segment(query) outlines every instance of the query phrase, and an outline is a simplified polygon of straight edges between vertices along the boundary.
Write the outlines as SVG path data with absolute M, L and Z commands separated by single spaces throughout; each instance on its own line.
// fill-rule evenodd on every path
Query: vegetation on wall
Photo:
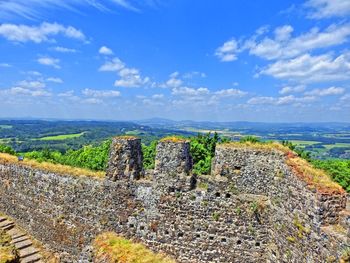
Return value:
M 155 253 L 148 249 L 143 245 L 138 243 L 134 243 L 131 241 L 115 234 L 115 233 L 110 232 L 108 233 L 104 233 L 100 235 L 95 239 L 93 244 L 95 257 L 97 261 L 110 262 L 137 263 L 141 262 L 146 263 L 175 263 L 175 261 L 159 253 Z
M 110 144 L 111 140 L 107 140 L 96 146 L 88 145 L 76 150 L 71 149 L 65 152 L 50 150 L 48 148 L 38 151 L 27 152 L 22 154 L 27 159 L 34 159 L 40 162 L 48 162 L 89 169 L 96 171 L 105 171 L 107 164 Z M 215 147 L 217 143 L 222 143 L 230 141 L 226 138 L 221 137 L 216 133 L 200 134 L 187 138 L 190 142 L 191 149 L 190 149 L 194 163 L 193 172 L 197 174 L 209 174 L 211 169 L 211 162 L 215 152 Z M 296 152 L 302 158 L 312 163 L 315 167 L 323 170 L 327 172 L 335 182 L 339 183 L 346 191 L 350 192 L 350 160 L 312 160 L 309 153 L 297 147 L 291 141 L 282 141 L 283 145 Z M 154 165 L 158 140 L 152 140 L 149 145 L 142 144 L 143 158 L 144 169 L 153 169 Z M 241 137 L 240 142 L 244 143 L 261 144 L 266 144 L 257 137 L 251 136 Z M 16 153 L 10 146 L 0 145 L 0 152 L 15 155 Z

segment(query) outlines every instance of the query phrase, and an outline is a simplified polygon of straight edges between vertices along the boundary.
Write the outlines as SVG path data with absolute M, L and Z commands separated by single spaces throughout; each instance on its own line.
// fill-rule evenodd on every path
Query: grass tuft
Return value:
M 135 243 L 116 234 L 111 232 L 107 232 L 100 235 L 94 240 L 93 245 L 96 259 L 106 262 L 135 263 L 175 263 L 175 261 L 169 258 L 164 255 L 155 253 L 148 249 L 144 245 L 137 243 Z
M 184 138 L 177 136 L 167 136 L 169 137 L 165 137 L 161 139 L 160 138 L 160 142 L 169 142 L 180 143 L 187 142 L 190 140 L 187 140 Z
M 36 169 L 42 170 L 47 172 L 51 172 L 63 175 L 84 176 L 101 178 L 105 176 L 105 172 L 97 172 L 86 169 L 69 166 L 65 165 L 49 163 L 50 162 L 39 162 L 34 160 L 26 159 L 22 160 L 24 161 L 18 161 L 17 157 L 9 154 L 1 153 L 0 154 L 0 164 L 5 164 L 3 165 L 11 164 L 15 164 L 17 165 L 30 167 Z

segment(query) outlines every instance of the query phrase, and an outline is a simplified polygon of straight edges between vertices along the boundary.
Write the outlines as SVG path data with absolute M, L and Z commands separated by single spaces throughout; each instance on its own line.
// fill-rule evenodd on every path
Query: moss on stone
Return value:
M 130 140 L 140 139 L 138 137 L 130 135 L 122 135 L 120 136 L 116 136 L 115 139 Z
M 18 262 L 18 252 L 14 245 L 11 244 L 11 238 L 6 232 L 1 229 L 0 230 L 0 263 L 13 263 Z

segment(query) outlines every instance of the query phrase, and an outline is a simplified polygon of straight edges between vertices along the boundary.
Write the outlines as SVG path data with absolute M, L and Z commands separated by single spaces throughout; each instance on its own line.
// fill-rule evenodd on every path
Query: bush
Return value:
M 10 146 L 2 145 L 0 143 L 0 151 L 1 153 L 5 153 L 13 155 L 17 154 L 16 153 Z
M 325 170 L 332 178 L 335 182 L 339 183 L 347 192 L 350 192 L 350 160 L 312 160 L 311 163 L 317 168 Z

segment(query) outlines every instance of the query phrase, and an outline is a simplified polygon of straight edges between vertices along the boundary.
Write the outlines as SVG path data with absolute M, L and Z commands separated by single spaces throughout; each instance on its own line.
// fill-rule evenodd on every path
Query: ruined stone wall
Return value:
M 268 247 L 267 253 L 271 262 L 331 262 L 339 260 L 349 245 L 348 226 L 342 224 L 347 199 L 345 192 L 333 193 L 323 193 L 312 187 L 298 177 L 291 167 L 286 164 L 287 154 L 277 150 L 268 150 L 245 147 L 240 148 L 227 145 L 218 145 L 213 163 L 212 171 L 214 175 L 226 177 L 237 193 L 250 193 L 259 194 L 269 197 L 271 204 L 270 222 L 271 226 L 270 232 L 271 238 Z
M 286 156 L 282 152 L 275 150 L 269 151 L 250 148 L 237 148 L 218 146 L 213 161 L 212 176 L 192 176 L 187 168 L 191 165 L 191 160 L 186 142 L 163 142 L 158 148 L 155 172 L 151 178 L 136 180 L 138 177 L 131 176 L 109 177 L 105 180 L 83 177 L 65 176 L 53 174 L 15 164 L 0 164 L 0 210 L 16 219 L 19 224 L 40 240 L 62 256 L 62 262 L 77 262 L 81 252 L 99 232 L 113 231 L 142 242 L 155 251 L 162 251 L 172 256 L 180 262 L 329 262 L 339 261 L 349 244 L 348 236 L 350 217 L 345 208 L 346 198 L 344 194 L 325 194 L 317 192 L 300 179 L 286 163 Z M 111 155 L 116 160 L 120 160 L 120 156 L 114 153 L 112 148 Z M 123 148 L 131 144 L 121 144 L 119 151 L 123 155 Z M 137 149 L 137 142 L 132 148 Z M 136 153 L 129 156 L 140 156 Z M 178 153 L 175 149 L 182 149 Z
M 165 188 L 150 181 L 112 181 L 56 175 L 14 165 L 0 165 L 0 210 L 14 218 L 22 227 L 53 250 L 60 253 L 62 262 L 77 262 L 81 252 L 97 234 L 106 231 L 113 231 L 142 242 L 155 251 L 162 251 L 174 257 L 180 262 L 261 262 L 268 240 L 268 201 L 264 197 L 252 195 L 233 195 L 225 184 L 214 181 L 202 183 L 200 188 L 182 192 L 177 190 Z M 255 210 L 256 203 L 265 208 L 259 212 Z

